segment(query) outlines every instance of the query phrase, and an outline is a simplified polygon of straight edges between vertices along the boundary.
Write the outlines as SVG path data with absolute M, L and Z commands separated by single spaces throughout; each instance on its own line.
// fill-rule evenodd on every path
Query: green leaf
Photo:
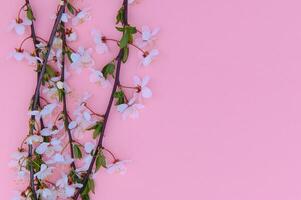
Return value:
M 116 17 L 116 24 L 120 23 L 119 22 L 123 23 L 124 21 L 124 7 L 122 6 L 118 11 L 118 13 Z
M 95 184 L 93 179 L 89 178 L 87 181 L 87 182 L 83 189 L 81 193 L 81 196 L 83 199 L 86 198 L 90 199 L 89 198 L 89 193 L 91 190 L 94 194 L 95 190 Z M 84 195 L 84 198 L 83 197 Z
M 95 122 L 97 123 L 91 127 L 85 130 L 94 130 L 93 135 L 93 139 L 95 139 L 101 134 L 103 126 L 103 122 L 101 121 L 97 121 L 99 122 Z
M 123 35 L 121 39 L 119 44 L 120 48 L 123 48 L 127 46 L 129 41 L 129 36 L 130 38 L 129 33 L 126 29 L 123 33 Z
M 125 103 L 125 95 L 123 91 L 118 91 L 114 93 L 114 97 L 116 100 L 116 105 L 119 105 Z
M 34 21 L 35 19 L 34 14 L 33 16 L 33 12 L 30 6 L 27 6 L 26 15 L 29 20 Z
M 128 44 L 133 42 L 133 34 L 137 33 L 137 29 L 135 27 L 129 26 L 125 26 L 123 29 L 123 35 L 121 39 L 119 44 L 120 48 L 123 48 L 127 46 Z
M 59 102 L 62 102 L 63 101 L 64 93 L 64 89 L 59 89 L 57 90 L 58 92 Z
M 94 194 L 95 192 L 95 183 L 93 179 L 89 178 L 87 185 L 89 185 L 90 192 L 91 190 Z
M 101 134 L 103 126 L 103 123 L 101 122 L 97 122 L 97 124 L 93 133 L 93 139 L 95 139 Z
M 121 32 L 125 31 L 124 30 L 124 28 L 122 27 L 116 27 L 117 30 Z
M 71 56 L 72 52 L 69 48 L 64 48 L 66 49 L 65 52 L 66 53 L 68 58 L 70 62 L 71 64 L 72 62 Z
M 123 48 L 123 54 L 122 61 L 124 64 L 127 60 L 129 55 L 129 50 L 128 46 L 127 46 Z
M 108 75 L 110 75 L 114 76 L 115 66 L 115 64 L 113 63 L 108 63 L 110 64 L 105 65 L 103 69 L 102 68 L 102 73 L 106 80 L 108 77 Z
M 67 8 L 71 14 L 75 15 L 75 12 L 73 7 L 70 2 L 67 2 Z
M 100 168 L 101 167 L 106 167 L 106 160 L 104 155 L 102 151 L 101 150 L 97 156 L 96 161 L 96 165 L 95 174 Z
M 81 199 L 84 200 L 90 200 L 90 198 L 88 194 L 81 194 Z
M 82 157 L 82 153 L 78 145 L 74 144 L 73 145 L 73 151 L 75 158 L 81 159 Z

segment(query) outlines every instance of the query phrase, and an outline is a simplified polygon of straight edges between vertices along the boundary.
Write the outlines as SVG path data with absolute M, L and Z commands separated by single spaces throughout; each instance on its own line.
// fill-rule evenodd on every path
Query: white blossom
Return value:
M 102 54 L 108 52 L 108 46 L 106 44 L 103 39 L 104 37 L 101 33 L 96 30 L 92 30 L 91 34 L 94 42 L 96 45 L 96 51 L 97 53 Z
M 77 127 L 77 122 L 75 121 L 71 121 L 68 125 L 68 129 L 72 130 L 73 129 Z
M 88 11 L 90 10 L 88 9 L 84 9 L 82 10 L 78 13 L 77 14 L 72 20 L 72 24 L 75 26 L 76 26 L 85 22 L 86 21 L 91 19 L 91 17 Z
M 64 89 L 64 82 L 60 81 L 59 81 L 55 83 L 57 84 L 56 85 L 58 89 Z
M 81 68 L 86 67 L 93 67 L 95 63 L 91 55 L 92 51 L 92 49 L 86 49 L 82 47 L 79 47 L 78 52 L 74 53 L 71 54 L 71 58 L 72 62 L 71 67 L 73 67 L 78 73 L 81 72 Z
M 61 153 L 57 153 L 53 156 L 52 157 L 52 158 L 45 163 L 50 164 L 69 164 L 73 162 L 73 160 L 70 155 L 62 155 Z
M 30 21 L 25 15 L 25 18 L 23 19 L 17 19 L 12 21 L 9 27 L 11 29 L 9 30 L 13 30 L 19 35 L 23 35 L 25 32 L 26 26 L 30 26 L 32 23 L 31 19 Z
M 59 129 L 55 129 L 47 127 L 45 129 L 44 127 L 41 131 L 41 135 L 44 136 L 51 136 L 57 134 L 60 130 Z
M 85 143 L 84 148 L 85 152 L 89 154 L 92 152 L 95 146 L 96 145 L 90 142 L 86 142 L 88 143 Z
M 76 188 L 80 188 L 84 185 L 76 183 L 74 184 L 69 184 L 68 181 L 68 176 L 66 174 L 62 173 L 62 177 L 56 181 L 56 186 L 60 188 L 60 197 L 65 198 L 69 198 L 73 196 L 76 190 Z
M 25 59 L 27 60 L 29 65 L 36 65 L 38 61 L 42 63 L 42 59 L 41 59 L 38 57 L 32 54 L 26 53 L 25 51 L 24 55 L 25 53 Z
M 137 96 L 135 94 L 134 97 L 130 99 L 128 103 L 121 104 L 117 106 L 117 111 L 121 112 L 122 114 L 123 119 L 126 119 L 128 117 L 135 119 L 139 117 L 139 110 L 145 107 L 142 104 L 136 103 Z
M 44 180 L 45 179 L 53 173 L 53 167 L 48 167 L 47 165 L 43 164 L 40 167 L 40 171 L 34 174 L 34 177 L 36 177 L 41 180 Z
M 48 188 L 43 188 L 36 191 L 36 192 L 39 198 L 39 199 L 44 200 L 57 200 L 57 195 L 56 191 Z
M 149 76 L 145 76 L 142 80 L 137 76 L 134 76 L 133 80 L 135 85 L 137 86 L 135 87 L 138 87 L 140 91 L 138 92 L 141 92 L 141 96 L 144 98 L 150 98 L 152 96 L 152 92 L 148 86 L 147 88 L 148 81 L 149 83 L 150 78 Z
M 46 104 L 48 105 L 44 106 L 40 113 L 40 116 L 45 117 L 52 114 L 54 110 L 57 106 L 57 103 L 49 103 L 51 104 Z
M 27 136 L 26 143 L 30 145 L 37 143 L 39 143 L 43 142 L 43 137 L 38 135 L 30 135 L 28 138 Z
M 47 142 L 44 142 L 40 144 L 35 150 L 36 153 L 41 155 L 45 153 L 48 149 L 48 146 L 51 144 Z
M 92 160 L 93 156 L 91 156 L 90 154 L 88 155 L 83 158 L 83 162 L 84 162 L 82 166 L 81 167 L 76 169 L 76 172 L 80 172 L 87 171 L 89 167 Z
M 110 85 L 110 84 L 109 80 L 105 79 L 102 72 L 98 70 L 93 69 L 95 68 L 90 68 L 90 72 L 89 81 L 92 83 L 97 83 L 101 85 L 101 86 L 105 88 Z
M 130 162 L 129 160 L 123 160 L 121 161 L 117 161 L 111 164 L 107 165 L 107 167 L 106 172 L 110 174 L 117 173 L 123 175 L 125 174 L 127 170 L 126 165 L 126 164 Z
M 70 33 L 66 34 L 66 39 L 68 42 L 72 42 L 77 40 L 77 33 L 73 31 Z
M 150 27 L 146 26 L 142 26 L 141 31 L 141 37 L 139 37 L 136 41 L 137 45 L 141 48 L 142 48 L 153 42 L 151 41 L 154 41 L 156 35 L 158 34 L 160 30 L 159 28 L 155 28 L 154 30 L 151 30 Z
M 63 13 L 61 19 L 62 22 L 67 23 L 70 18 L 71 18 L 67 13 Z
M 145 66 L 149 66 L 147 65 L 151 64 L 152 60 L 157 56 L 159 55 L 159 51 L 156 49 L 154 49 L 149 52 L 145 52 L 145 54 L 143 56 L 143 60 L 141 62 L 142 65 Z
M 12 159 L 9 163 L 9 166 L 15 168 L 21 167 L 20 166 L 21 164 L 21 166 L 25 166 L 26 164 L 26 162 L 24 162 L 24 163 L 21 161 L 24 160 L 24 161 L 27 159 L 25 159 L 27 156 L 27 152 L 22 152 L 19 151 L 15 152 L 11 155 Z M 22 164 L 23 163 L 24 164 L 23 165 Z
M 13 52 L 10 53 L 10 57 L 14 58 L 16 61 L 23 61 L 26 57 L 26 53 L 23 51 L 25 50 L 19 49 L 16 48 Z

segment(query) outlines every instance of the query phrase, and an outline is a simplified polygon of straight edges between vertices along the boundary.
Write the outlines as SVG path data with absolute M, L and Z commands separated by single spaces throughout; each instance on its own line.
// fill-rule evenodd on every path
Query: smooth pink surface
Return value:
M 145 24 L 152 26 L 160 26 L 162 30 L 156 43 L 161 54 L 151 67 L 147 69 L 138 68 L 136 53 L 132 50 L 130 64 L 122 69 L 122 81 L 129 82 L 133 74 L 149 74 L 152 78 L 151 86 L 154 92 L 154 98 L 146 102 L 146 106 L 139 120 L 129 120 L 123 121 L 115 111 L 110 119 L 105 143 L 122 158 L 133 160 L 125 176 L 109 175 L 102 172 L 97 175 L 97 196 L 93 199 L 112 200 L 183 200 L 301 200 L 301 37 L 301 22 L 300 1 L 254 0 L 250 1 L 232 0 L 191 0 L 187 1 L 171 0 L 140 0 L 140 4 L 130 7 L 130 22 L 138 26 Z M 0 150 L 1 176 L 0 183 L 1 199 L 11 199 L 15 185 L 13 181 L 14 173 L 7 166 L 10 154 L 14 151 L 27 130 L 27 107 L 34 87 L 35 77 L 31 68 L 6 58 L 9 53 L 20 40 L 13 34 L 7 32 L 7 25 L 17 11 L 17 5 L 21 5 L 20 0 L 2 0 L 1 5 L 1 30 L 0 41 L 1 129 Z M 115 13 L 121 1 L 88 0 L 84 3 L 92 7 L 93 20 L 78 28 L 81 32 L 81 43 L 85 46 L 93 45 L 88 31 L 95 26 L 108 35 L 118 37 L 113 24 Z M 56 1 L 44 1 L 35 0 L 33 6 L 40 18 L 37 25 L 41 36 L 48 37 L 52 22 L 48 17 L 54 12 Z M 71 85 L 82 91 L 86 88 L 98 94 L 93 99 L 95 109 L 102 111 L 107 101 L 100 97 L 104 89 L 90 85 L 86 76 L 80 77 L 73 75 Z M 107 57 L 97 56 L 97 62 L 99 67 L 109 59 L 109 55 Z M 111 47 L 114 53 L 113 43 Z

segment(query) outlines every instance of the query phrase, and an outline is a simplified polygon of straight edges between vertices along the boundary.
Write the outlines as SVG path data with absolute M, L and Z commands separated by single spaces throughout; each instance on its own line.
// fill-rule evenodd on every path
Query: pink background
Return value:
M 133 160 L 125 176 L 109 175 L 102 172 L 97 175 L 97 199 L 110 200 L 124 199 L 129 200 L 183 200 L 301 200 L 301 67 L 301 4 L 299 0 L 254 0 L 250 1 L 232 0 L 190 0 L 186 1 L 172 0 L 140 0 L 140 4 L 130 7 L 130 22 L 138 26 L 145 24 L 152 26 L 160 26 L 162 30 L 157 41 L 157 46 L 161 54 L 151 67 L 146 69 L 138 68 L 136 53 L 132 53 L 129 65 L 122 69 L 122 80 L 129 83 L 133 74 L 149 74 L 152 78 L 151 86 L 154 92 L 154 98 L 145 102 L 147 108 L 142 111 L 140 119 L 123 121 L 115 111 L 110 119 L 105 144 L 122 158 Z M 19 0 L 1 0 L 0 62 L 1 108 L 0 170 L 1 174 L 0 189 L 2 199 L 10 199 L 16 184 L 12 180 L 15 174 L 7 165 L 11 155 L 27 131 L 27 106 L 33 90 L 35 77 L 31 67 L 5 58 L 21 39 L 7 32 L 7 26 L 21 4 Z M 93 20 L 78 28 L 80 32 L 81 42 L 84 46 L 92 46 L 89 30 L 95 27 L 112 36 L 119 38 L 113 27 L 115 12 L 122 1 L 88 0 L 84 4 L 93 5 Z M 38 10 L 39 20 L 37 25 L 41 36 L 48 37 L 52 22 L 49 17 L 55 9 L 56 1 L 34 0 L 34 10 Z M 102 111 L 107 101 L 101 98 L 103 90 L 89 83 L 86 76 L 80 78 L 73 74 L 69 84 L 81 92 L 86 88 L 96 94 L 92 100 L 95 109 Z M 106 56 L 98 56 L 97 61 L 99 68 L 114 54 Z M 112 43 L 111 50 L 116 51 Z

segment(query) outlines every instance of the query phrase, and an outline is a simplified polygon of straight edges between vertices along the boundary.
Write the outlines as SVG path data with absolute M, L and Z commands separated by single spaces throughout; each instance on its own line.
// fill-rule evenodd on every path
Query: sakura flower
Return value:
M 54 167 L 48 167 L 47 165 L 43 164 L 40 166 L 40 171 L 34 174 L 34 177 L 36 177 L 41 180 L 44 180 L 45 179 L 52 174 L 53 168 Z
M 90 122 L 92 118 L 91 113 L 87 111 L 84 111 L 83 114 L 83 119 L 88 122 Z
M 67 13 L 63 13 L 61 19 L 62 22 L 67 23 L 70 18 L 71 18 Z
M 91 55 L 92 51 L 92 49 L 87 49 L 87 50 L 80 46 L 77 53 L 73 53 L 71 54 L 71 58 L 72 62 L 71 67 L 73 67 L 78 73 L 81 72 L 81 68 L 86 67 L 93 67 L 95 63 Z
M 57 195 L 56 191 L 48 188 L 42 188 L 44 189 L 40 189 L 36 191 L 37 195 L 38 195 L 39 199 L 44 200 L 55 200 L 57 199 Z
M 56 81 L 56 85 L 58 89 L 64 89 L 64 83 L 62 81 L 58 81 L 57 83 Z
M 159 51 L 156 49 L 154 49 L 149 52 L 145 52 L 143 56 L 143 59 L 141 63 L 143 66 L 149 66 L 147 65 L 151 64 L 152 60 L 157 56 L 159 55 Z
M 83 164 L 81 167 L 76 169 L 76 172 L 80 172 L 87 171 L 90 165 L 91 161 L 93 158 L 93 156 L 89 155 L 88 155 L 84 157 L 83 160 L 84 163 Z
M 52 103 L 50 104 L 49 104 L 43 107 L 44 108 L 40 111 L 37 110 L 29 111 L 29 113 L 31 116 L 35 116 L 36 120 L 39 120 L 41 116 L 42 117 L 45 117 L 52 114 L 54 110 L 57 106 L 57 103 Z
M 62 39 L 59 37 L 55 37 L 53 43 L 52 48 L 57 49 L 61 48 L 63 43 Z
M 33 54 L 30 54 L 25 52 L 24 55 L 25 55 L 25 59 L 27 60 L 29 65 L 36 65 L 38 61 L 42 63 L 42 59 L 41 59 Z
M 26 26 L 30 26 L 32 23 L 33 22 L 26 17 L 23 19 L 20 18 L 12 21 L 9 28 L 11 29 L 9 30 L 13 30 L 19 35 L 23 35 L 25 32 Z
M 16 191 L 13 198 L 11 199 L 14 200 L 31 200 L 31 199 L 30 195 L 27 195 L 18 191 Z
M 51 147 L 52 149 L 57 152 L 60 152 L 63 148 L 61 140 L 56 138 L 52 138 L 51 143 L 50 141 Z
M 60 131 L 58 129 L 54 128 L 50 129 L 52 128 L 45 127 L 47 128 L 43 128 L 41 131 L 41 135 L 44 136 L 51 136 L 56 134 Z
M 17 61 L 22 61 L 26 56 L 26 54 L 23 49 L 20 49 L 16 48 L 12 53 L 11 51 L 10 57 L 12 57 Z
M 57 106 L 57 103 L 50 103 L 52 104 L 47 104 L 49 105 L 44 106 L 40 113 L 41 116 L 44 117 L 45 117 L 52 114 L 54 110 Z
M 9 163 L 9 166 L 15 168 L 15 167 L 19 167 L 22 163 L 21 160 L 27 157 L 27 153 L 26 152 L 22 152 L 18 151 L 14 153 L 13 153 L 11 157 L 12 157 L 12 159 Z
M 43 137 L 38 135 L 30 135 L 28 138 L 27 136 L 26 143 L 30 145 L 37 143 L 39 143 L 43 142 Z
M 155 36 L 159 33 L 160 29 L 158 28 L 154 28 L 156 29 L 152 30 L 147 26 L 142 26 L 141 33 L 141 38 L 138 38 L 136 41 L 136 42 L 140 48 L 142 48 L 149 44 L 151 44 L 151 43 L 155 38 Z
M 85 152 L 89 154 L 94 150 L 95 144 L 91 143 L 92 142 L 87 142 L 86 144 L 85 142 L 84 148 Z
M 89 81 L 92 83 L 97 83 L 101 85 L 101 86 L 105 88 L 109 85 L 110 85 L 110 82 L 106 79 L 104 77 L 102 72 L 98 70 L 96 70 L 92 68 L 90 68 L 90 72 L 91 72 L 89 77 Z
M 90 10 L 88 9 L 84 9 L 78 13 L 77 14 L 72 20 L 72 25 L 76 26 L 85 22 L 86 21 L 91 19 L 91 17 L 88 11 Z
M 135 103 L 137 97 L 134 95 L 135 96 L 131 99 L 130 99 L 128 103 L 118 105 L 117 107 L 117 111 L 122 113 L 123 120 L 124 119 L 126 119 L 128 117 L 135 119 L 139 117 L 139 110 L 145 107 L 141 104 L 137 103 Z
M 128 3 L 129 5 L 134 3 L 136 0 L 128 0 Z
M 118 160 L 113 163 L 108 165 L 107 166 L 106 172 L 110 174 L 117 173 L 123 175 L 125 174 L 127 170 L 126 165 L 126 164 L 130 162 L 129 160 L 124 160 L 120 161 Z
M 56 186 L 59 187 L 61 192 L 60 197 L 65 198 L 69 198 L 73 196 L 76 190 L 76 188 L 80 188 L 84 185 L 80 184 L 76 183 L 77 184 L 69 184 L 68 180 L 68 176 L 66 174 L 62 174 L 62 178 L 60 178 L 60 179 L 56 181 Z
M 77 39 L 77 33 L 75 32 L 71 29 L 66 29 L 66 40 L 70 42 L 76 41 Z
M 105 37 L 101 34 L 103 33 L 101 33 L 96 30 L 92 30 L 91 34 L 95 44 L 96 44 L 96 51 L 97 53 L 102 54 L 108 52 L 108 47 L 105 42 Z
M 133 81 L 134 79 L 134 83 L 138 89 L 138 92 L 141 92 L 141 96 L 144 98 L 150 98 L 152 95 L 152 91 L 146 86 L 148 83 L 150 79 L 150 77 L 146 76 L 141 80 L 138 76 L 134 76 Z
M 68 125 L 68 129 L 72 130 L 73 129 L 77 127 L 77 122 L 75 121 L 71 121 Z
M 48 142 L 44 142 L 40 144 L 35 150 L 36 153 L 40 155 L 44 154 L 48 149 L 49 143 Z
M 46 162 L 48 164 L 69 164 L 73 162 L 73 159 L 69 156 L 71 155 L 65 155 L 65 156 L 59 153 L 56 153 L 51 159 Z

